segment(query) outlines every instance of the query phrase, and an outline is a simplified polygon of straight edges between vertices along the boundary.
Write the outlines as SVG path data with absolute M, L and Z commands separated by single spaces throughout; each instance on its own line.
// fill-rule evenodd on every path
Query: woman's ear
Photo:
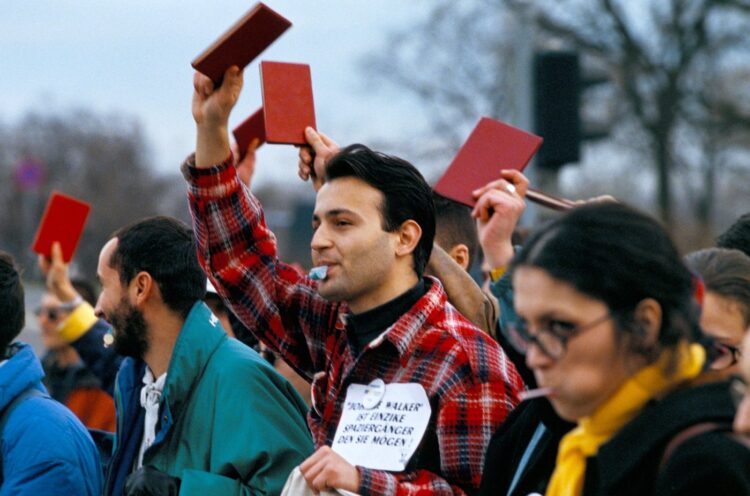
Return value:
M 637 304 L 634 314 L 634 321 L 643 332 L 641 344 L 643 349 L 652 349 L 657 345 L 662 324 L 662 318 L 663 318 L 661 306 L 654 298 L 646 298 Z

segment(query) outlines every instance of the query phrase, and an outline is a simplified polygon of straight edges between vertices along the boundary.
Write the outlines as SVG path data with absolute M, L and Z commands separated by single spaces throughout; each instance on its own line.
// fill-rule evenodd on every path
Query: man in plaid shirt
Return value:
M 312 159 L 311 150 L 304 152 L 300 176 L 325 179 L 317 194 L 313 223 L 315 231 L 311 244 L 314 265 L 327 267 L 327 275 L 318 282 L 276 259 L 276 239 L 266 225 L 260 203 L 238 180 L 229 146 L 227 130 L 228 116 L 242 88 L 242 73 L 235 67 L 228 69 L 221 86 L 215 89 L 210 79 L 196 72 L 194 79 L 193 113 L 197 126 L 196 154 L 183 166 L 198 245 L 199 259 L 224 299 L 252 331 L 312 383 L 313 407 L 308 414 L 308 423 L 318 450 L 299 467 L 305 480 L 316 491 L 334 487 L 362 494 L 473 494 L 479 487 L 485 451 L 491 436 L 517 402 L 523 384 L 513 365 L 490 337 L 473 326 L 449 304 L 439 281 L 421 276 L 433 243 L 435 227 L 431 190 L 417 170 L 407 162 L 372 151 L 361 145 L 351 145 L 325 163 L 333 144 L 309 128 L 306 135 L 317 155 L 312 171 L 304 169 L 305 158 Z M 415 384 L 424 389 L 430 406 L 429 422 L 404 470 L 396 472 L 353 465 L 331 449 L 349 385 L 369 384 L 377 378 L 389 384 Z

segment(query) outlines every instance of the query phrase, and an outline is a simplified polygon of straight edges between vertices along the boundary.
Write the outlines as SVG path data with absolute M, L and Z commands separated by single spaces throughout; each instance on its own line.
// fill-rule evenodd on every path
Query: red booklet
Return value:
M 472 191 L 500 177 L 499 172 L 504 169 L 514 169 L 522 171 L 542 144 L 543 138 L 490 118 L 483 116 L 434 188 L 437 193 L 471 207 L 476 203 L 472 195 Z
M 265 131 L 267 143 L 274 143 L 307 145 L 304 135 L 304 130 L 307 126 L 316 127 L 310 68 L 308 64 L 297 64 L 277 62 L 262 61 L 260 65 Z
M 264 121 L 264 115 L 263 108 L 261 107 L 233 130 L 233 135 L 238 146 L 240 156 L 239 158 L 240 162 L 244 157 L 249 146 L 254 139 L 258 139 L 257 149 L 266 141 Z
M 47 205 L 35 237 L 32 250 L 39 254 L 50 257 L 52 244 L 56 241 L 60 243 L 64 260 L 67 263 L 71 261 L 82 234 L 91 206 L 87 203 L 61 193 L 53 191 Z
M 258 3 L 240 19 L 227 31 L 201 54 L 193 60 L 191 64 L 195 69 L 209 77 L 218 85 L 221 81 L 226 70 L 232 65 L 236 65 L 241 69 L 247 65 L 269 46 L 291 26 L 291 22 L 262 3 Z

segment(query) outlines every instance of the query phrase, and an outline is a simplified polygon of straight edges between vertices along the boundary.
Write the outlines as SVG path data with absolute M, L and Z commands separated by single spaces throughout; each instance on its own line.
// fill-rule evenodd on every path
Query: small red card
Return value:
M 211 78 L 216 84 L 220 83 L 226 70 L 233 65 L 237 65 L 241 69 L 245 67 L 287 30 L 291 26 L 291 22 L 262 3 L 258 3 L 240 19 L 227 31 L 201 54 L 193 60 L 191 64 L 195 69 Z
M 53 191 L 47 205 L 35 237 L 32 250 L 39 254 L 50 257 L 52 244 L 56 241 L 61 245 L 64 261 L 67 263 L 71 261 L 82 234 L 86 220 L 91 208 L 90 204 L 58 192 Z
M 301 145 L 307 145 L 304 135 L 304 131 L 307 126 L 316 127 L 310 68 L 308 64 L 302 64 L 262 61 L 260 65 L 265 129 L 267 143 L 277 143 Z
M 542 144 L 543 138 L 490 118 L 483 116 L 443 175 L 435 185 L 434 190 L 441 195 L 472 207 L 477 203 L 472 195 L 472 191 L 500 177 L 500 171 L 504 169 L 514 169 L 522 171 Z
M 238 147 L 240 156 L 239 158 L 240 162 L 244 157 L 249 146 L 255 138 L 258 140 L 257 149 L 266 141 L 263 108 L 261 107 L 233 130 L 233 134 Z

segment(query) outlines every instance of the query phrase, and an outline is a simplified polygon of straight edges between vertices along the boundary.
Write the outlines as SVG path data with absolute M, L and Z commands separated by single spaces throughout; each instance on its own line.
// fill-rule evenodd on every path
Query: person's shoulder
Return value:
M 250 405 L 255 405 L 250 408 L 272 405 L 293 405 L 303 411 L 307 408 L 302 408 L 303 402 L 289 382 L 277 372 L 272 365 L 255 351 L 237 340 L 230 338 L 221 344 L 213 355 L 201 380 L 216 400 L 226 404 L 237 404 L 246 408 Z
M 253 387 L 260 387 L 259 382 L 263 382 L 268 380 L 275 381 L 278 374 L 270 363 L 254 350 L 236 339 L 228 338 L 219 345 L 209 362 L 206 373 L 218 380 L 220 385 L 225 381 L 223 384 L 233 389 L 243 384 Z
M 31 449 L 40 451 L 40 456 L 47 458 L 65 458 L 71 455 L 71 445 L 80 450 L 81 443 L 89 444 L 90 439 L 85 428 L 70 410 L 61 404 L 45 396 L 33 396 L 22 401 L 13 411 L 5 426 L 3 437 L 10 445 L 24 450 Z
M 707 494 L 717 490 L 724 494 L 750 494 L 750 449 L 728 432 L 715 430 L 697 435 L 681 443 L 669 458 L 660 472 L 656 487 L 661 488 L 659 494 Z
M 439 317 L 430 321 L 426 331 L 428 333 L 443 334 L 456 346 L 466 350 L 469 354 L 480 349 L 485 353 L 492 355 L 499 354 L 500 348 L 497 342 L 488 334 L 475 325 L 462 314 L 451 304 L 446 302 L 439 313 Z
M 439 313 L 439 318 L 431 319 L 426 325 L 420 336 L 420 345 L 424 347 L 439 347 L 442 352 L 456 362 L 456 366 L 468 366 L 471 370 L 473 375 L 481 382 L 507 381 L 512 380 L 509 375 L 517 375 L 516 370 L 497 342 L 489 335 L 474 325 L 449 303 L 446 303 Z
M 712 470 L 722 470 L 722 467 L 729 470 L 741 468 L 743 472 L 747 472 L 749 483 L 750 481 L 750 448 L 731 433 L 723 430 L 714 430 L 697 435 L 685 441 L 676 449 L 669 461 L 675 464 L 690 465 L 692 461 L 699 465 L 707 464 L 713 466 Z

